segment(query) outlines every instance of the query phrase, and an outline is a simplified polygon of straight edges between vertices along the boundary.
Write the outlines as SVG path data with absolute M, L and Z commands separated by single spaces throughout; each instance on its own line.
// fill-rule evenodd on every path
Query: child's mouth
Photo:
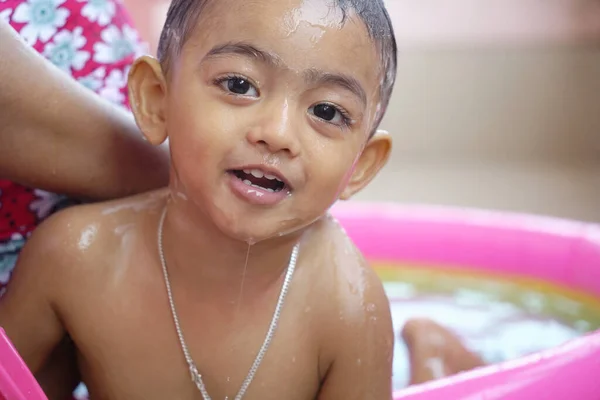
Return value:
M 242 170 L 231 170 L 230 173 L 234 175 L 246 185 L 274 193 L 280 192 L 286 188 L 286 184 L 273 175 L 267 174 L 257 169 L 246 169 Z

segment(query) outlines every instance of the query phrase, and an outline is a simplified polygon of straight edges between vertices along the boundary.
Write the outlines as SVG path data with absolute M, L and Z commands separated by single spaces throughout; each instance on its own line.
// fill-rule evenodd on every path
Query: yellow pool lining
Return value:
M 371 265 L 383 281 L 396 281 L 400 280 L 399 273 L 406 273 L 418 275 L 437 272 L 455 276 L 459 278 L 467 279 L 471 278 L 496 281 L 499 283 L 506 283 L 528 289 L 534 289 L 545 294 L 556 294 L 584 304 L 595 309 L 600 313 L 600 296 L 583 291 L 540 279 L 511 274 L 478 270 L 474 267 L 458 266 L 454 265 L 446 267 L 439 265 L 419 264 L 373 260 L 369 260 Z

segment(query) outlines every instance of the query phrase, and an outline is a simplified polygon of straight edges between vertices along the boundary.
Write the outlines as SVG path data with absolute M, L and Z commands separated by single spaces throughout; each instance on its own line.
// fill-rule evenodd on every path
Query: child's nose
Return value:
M 267 110 L 254 126 L 249 129 L 247 135 L 247 139 L 251 144 L 265 147 L 272 153 L 285 152 L 295 158 L 300 152 L 300 144 L 297 126 L 294 122 L 289 108 L 286 103 L 278 110 Z

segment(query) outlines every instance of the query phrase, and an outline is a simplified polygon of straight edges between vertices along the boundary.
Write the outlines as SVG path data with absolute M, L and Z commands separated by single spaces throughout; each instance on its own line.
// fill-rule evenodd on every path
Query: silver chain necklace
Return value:
M 245 394 L 253 379 L 271 343 L 278 325 L 285 298 L 289 288 L 296 264 L 299 250 L 299 242 L 294 247 L 292 252 L 276 306 L 271 320 L 269 328 L 262 345 L 247 375 L 234 399 L 241 400 Z M 171 311 L 177 334 L 185 359 L 188 365 L 191 378 L 194 383 L 200 392 L 204 400 L 212 400 L 207 391 L 201 376 L 190 354 L 190 352 L 184 338 L 183 333 L 175 307 L 163 247 L 163 227 L 167 209 L 165 205 L 159 222 L 158 233 L 158 249 L 168 297 Z M 224 400 L 228 400 L 227 396 Z

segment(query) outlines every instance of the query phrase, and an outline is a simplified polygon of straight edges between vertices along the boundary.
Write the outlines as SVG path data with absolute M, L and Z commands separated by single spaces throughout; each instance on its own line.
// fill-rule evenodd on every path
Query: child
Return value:
M 35 231 L 20 257 L 13 280 L 0 306 L 0 322 L 33 373 L 40 374 L 55 348 L 72 340 L 78 352 L 79 369 L 93 399 L 358 399 L 390 399 L 394 340 L 388 303 L 382 285 L 327 210 L 338 198 L 347 199 L 366 185 L 384 164 L 390 152 L 390 137 L 376 130 L 387 106 L 395 78 L 396 50 L 391 24 L 381 0 L 205 0 L 174 0 L 169 11 L 159 50 L 160 63 L 149 57 L 140 58 L 131 69 L 129 87 L 135 119 L 148 140 L 157 145 L 169 138 L 172 162 L 169 189 L 121 200 L 71 208 L 53 216 Z

